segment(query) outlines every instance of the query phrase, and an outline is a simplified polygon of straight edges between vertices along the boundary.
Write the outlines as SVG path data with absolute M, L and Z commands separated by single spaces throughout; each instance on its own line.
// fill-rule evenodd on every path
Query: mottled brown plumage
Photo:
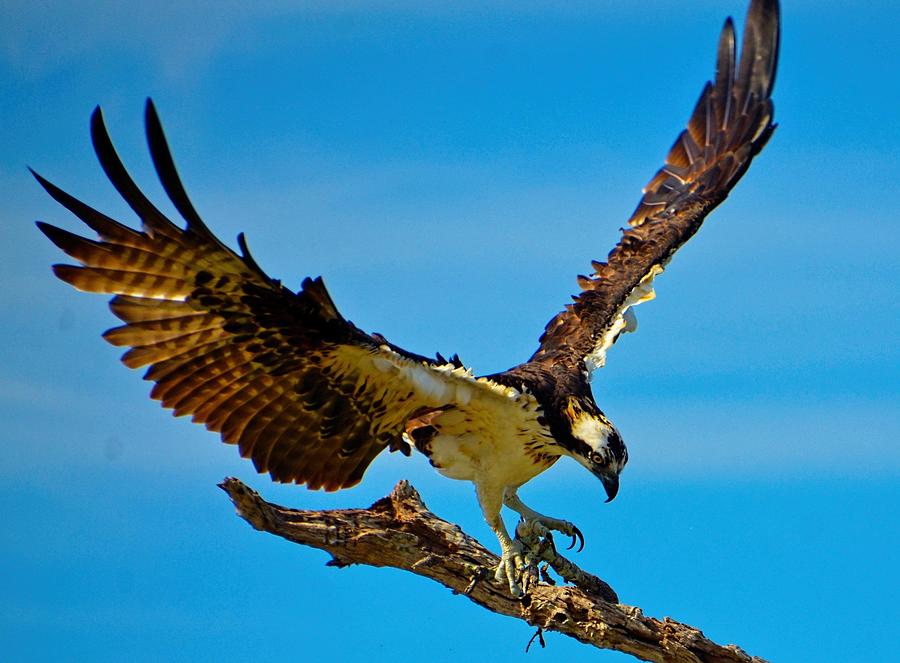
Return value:
M 129 229 L 85 205 L 36 174 L 37 179 L 52 196 L 98 233 L 100 241 L 90 240 L 41 222 L 38 227 L 59 247 L 83 266 L 55 265 L 55 275 L 81 290 L 114 294 L 110 309 L 127 324 L 107 331 L 103 337 L 114 345 L 131 347 L 121 358 L 131 368 L 149 366 L 144 378 L 156 383 L 150 395 L 178 415 L 192 415 L 193 420 L 220 434 L 225 442 L 238 444 L 243 456 L 251 458 L 259 471 L 269 472 L 274 479 L 332 490 L 356 484 L 374 457 L 385 448 L 410 452 L 402 437 L 404 421 L 418 408 L 436 405 L 418 393 L 412 381 L 398 379 L 390 364 L 430 367 L 448 364 L 405 352 L 359 330 L 340 315 L 320 279 L 306 279 L 300 292 L 292 293 L 262 272 L 245 249 L 241 257 L 215 238 L 193 209 L 178 178 L 153 105 L 147 104 L 147 125 L 151 154 L 165 189 L 189 224 L 183 229 L 172 223 L 141 193 L 116 155 L 98 109 L 92 117 L 92 140 L 106 174 L 142 221 L 142 231 Z M 378 356 L 389 370 L 377 370 L 371 362 Z
M 706 216 L 723 201 L 769 139 L 775 127 L 772 121 L 774 109 L 770 96 L 774 83 L 779 41 L 779 13 L 777 1 L 755 1 L 748 12 L 740 60 L 736 62 L 734 26 L 730 18 L 726 21 L 719 42 L 715 80 L 706 84 L 685 129 L 675 141 L 661 169 L 652 177 L 617 246 L 610 253 L 606 262 L 593 262 L 594 276 L 578 278 L 583 292 L 548 324 L 532 361 L 561 363 L 579 368 L 628 307 L 626 303 L 637 287 L 656 270 L 661 271 L 676 250 L 696 233 Z
M 652 282 L 676 250 L 695 233 L 708 213 L 725 198 L 774 131 L 771 98 L 779 40 L 777 0 L 752 0 L 739 62 L 736 56 L 733 24 L 727 20 L 720 39 L 715 80 L 706 85 L 687 126 L 650 182 L 622 237 L 604 264 L 595 261 L 593 277 L 578 277 L 583 292 L 550 321 L 531 360 L 500 373 L 475 379 L 457 357 L 432 359 L 402 350 L 379 335 L 365 333 L 342 317 L 320 278 L 304 280 L 300 292 L 292 293 L 261 270 L 239 235 L 239 255 L 214 236 L 195 210 L 179 178 L 154 107 L 148 100 L 146 122 L 150 153 L 164 189 L 187 225 L 183 228 L 168 220 L 137 187 L 115 152 L 98 107 L 91 119 L 91 136 L 103 170 L 141 221 L 141 230 L 129 228 L 86 205 L 35 174 L 48 193 L 98 234 L 97 241 L 39 222 L 47 237 L 81 265 L 54 265 L 57 277 L 81 290 L 112 294 L 111 311 L 125 323 L 103 334 L 108 343 L 129 348 L 121 358 L 129 368 L 148 367 L 144 378 L 155 383 L 150 395 L 168 408 L 214 431 L 275 480 L 334 490 L 356 484 L 374 458 L 385 449 L 407 453 L 415 446 L 445 476 L 474 482 L 484 515 L 504 550 L 497 578 L 506 578 L 515 594 L 523 550 L 508 534 L 500 514 L 502 504 L 547 528 L 580 537 L 580 531 L 570 523 L 537 514 L 518 499 L 516 489 L 566 455 L 574 458 L 602 481 L 609 500 L 615 497 L 628 454 L 619 432 L 596 405 L 589 384 L 591 371 L 604 363 L 607 349 L 636 324 L 628 308 L 653 297 Z

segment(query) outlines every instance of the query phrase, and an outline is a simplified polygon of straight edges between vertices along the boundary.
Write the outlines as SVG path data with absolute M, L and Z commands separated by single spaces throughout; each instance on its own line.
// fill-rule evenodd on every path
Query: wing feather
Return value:
M 163 300 L 130 296 L 126 295 L 118 295 L 111 300 L 109 306 L 114 315 L 124 322 L 135 323 L 140 322 L 157 321 L 191 315 L 197 313 L 187 303 L 180 301 Z
M 122 355 L 121 359 L 124 364 L 130 368 L 139 368 L 149 364 L 155 365 L 175 359 L 182 356 L 186 348 L 204 348 L 221 343 L 221 330 L 205 330 L 184 335 L 178 339 L 170 340 L 160 340 L 132 347 Z
M 198 348 L 192 348 L 168 360 L 156 363 L 145 373 L 144 380 L 156 382 L 151 393 L 151 397 L 158 400 L 169 399 L 169 395 L 182 400 L 205 386 L 208 381 L 215 380 L 221 383 L 223 376 L 234 369 L 236 364 L 240 369 L 240 360 L 248 361 L 240 350 L 226 344 L 218 344 L 214 347 L 202 346 Z
M 677 137 L 662 167 L 651 179 L 620 240 L 605 262 L 593 261 L 594 275 L 577 279 L 582 290 L 566 308 L 549 322 L 531 362 L 560 363 L 590 372 L 605 363 L 605 353 L 623 331 L 629 331 L 636 326 L 630 307 L 653 298 L 652 279 L 661 273 L 676 250 L 696 233 L 708 213 L 723 201 L 774 131 L 773 116 L 774 108 L 770 97 L 774 82 L 779 42 L 779 8 L 777 0 L 752 0 L 748 13 L 739 61 L 735 54 L 735 29 L 730 18 L 725 22 L 718 44 L 715 79 L 705 85 L 684 131 Z
M 53 184 L 31 169 L 29 169 L 32 174 L 50 196 L 80 219 L 100 236 L 102 240 L 114 241 L 121 246 L 139 246 L 144 242 L 140 233 L 118 222 L 90 207 Z M 43 230 L 54 227 L 39 222 L 39 228 Z M 53 241 L 53 236 L 47 235 Z
M 41 222 L 37 227 L 79 265 L 54 265 L 54 274 L 77 289 L 113 295 L 109 308 L 125 324 L 108 330 L 103 337 L 111 344 L 128 348 L 121 360 L 131 368 L 147 366 L 144 378 L 155 383 L 150 394 L 177 415 L 188 415 L 232 444 L 262 472 L 269 472 L 274 479 L 333 490 L 357 483 L 373 459 L 385 448 L 406 449 L 402 436 L 405 420 L 420 408 L 444 405 L 442 399 L 456 394 L 456 382 L 478 383 L 470 376 L 440 368 L 448 362 L 429 359 L 395 347 L 379 336 L 367 335 L 342 317 L 320 278 L 304 280 L 300 292 L 293 293 L 265 274 L 250 254 L 243 236 L 238 240 L 242 255 L 232 250 L 215 237 L 196 212 L 177 173 L 155 109 L 148 100 L 146 115 L 149 150 L 163 187 L 187 225 L 183 228 L 172 222 L 141 192 L 115 151 L 99 108 L 91 116 L 91 137 L 105 174 L 142 222 L 138 231 L 98 212 L 35 173 L 38 182 L 56 200 L 98 234 L 93 240 Z
M 108 330 L 103 334 L 103 338 L 113 345 L 120 346 L 132 346 L 143 345 L 157 340 L 168 341 L 174 341 L 196 332 L 207 332 L 220 329 L 223 319 L 210 313 L 196 312 L 177 318 L 169 318 L 139 322 L 135 322 Z
M 283 394 L 278 398 L 272 400 L 264 415 L 255 417 L 251 424 L 241 437 L 241 453 L 246 457 L 255 457 L 268 458 L 270 451 L 282 434 L 291 428 L 294 417 L 291 410 L 293 400 L 289 394 Z
M 125 201 L 132 209 L 142 222 L 145 232 L 155 236 L 166 237 L 177 242 L 184 232 L 167 218 L 143 193 L 128 173 L 116 151 L 106 128 L 100 107 L 97 106 L 91 116 L 91 133 L 92 143 L 102 168 L 110 181 Z
M 236 392 L 243 388 L 248 379 L 247 375 L 252 369 L 252 362 L 248 361 L 242 364 L 233 365 L 228 371 L 204 384 L 202 390 L 188 394 L 186 398 L 179 398 L 173 402 L 172 406 L 177 416 L 188 414 L 193 414 L 192 421 L 206 425 L 212 431 L 213 427 L 207 424 L 219 406 Z

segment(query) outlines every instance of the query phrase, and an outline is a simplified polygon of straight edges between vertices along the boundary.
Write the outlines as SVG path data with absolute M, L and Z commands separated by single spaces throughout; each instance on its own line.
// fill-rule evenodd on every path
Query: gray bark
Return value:
M 386 496 L 368 508 L 314 511 L 288 509 L 265 501 L 257 493 L 235 478 L 227 478 L 220 486 L 229 494 L 240 516 L 258 530 L 269 532 L 294 542 L 324 550 L 332 556 L 329 566 L 360 564 L 401 569 L 432 579 L 491 611 L 523 620 L 540 631 L 555 631 L 596 647 L 620 651 L 646 661 L 680 663 L 766 663 L 763 659 L 751 656 L 735 645 L 719 645 L 706 638 L 700 630 L 667 618 L 660 620 L 645 616 L 639 608 L 618 604 L 615 592 L 603 581 L 587 573 L 557 554 L 551 542 L 537 543 L 543 563 L 528 574 L 525 597 L 515 599 L 506 584 L 493 581 L 493 569 L 500 559 L 459 528 L 429 512 L 415 489 L 403 480 Z M 546 570 L 547 564 L 572 585 L 553 585 Z

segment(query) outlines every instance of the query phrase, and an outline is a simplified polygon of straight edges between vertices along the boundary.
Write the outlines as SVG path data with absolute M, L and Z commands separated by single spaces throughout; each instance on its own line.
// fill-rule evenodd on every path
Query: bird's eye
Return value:
M 597 452 L 592 452 L 589 457 L 592 463 L 597 464 L 603 464 L 605 460 L 601 454 Z

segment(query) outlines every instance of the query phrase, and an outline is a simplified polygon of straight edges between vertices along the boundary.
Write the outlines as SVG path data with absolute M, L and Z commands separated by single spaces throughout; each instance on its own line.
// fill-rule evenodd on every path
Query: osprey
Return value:
M 564 456 L 575 459 L 602 482 L 609 502 L 616 496 L 628 455 L 620 433 L 595 403 L 589 380 L 619 336 L 636 328 L 632 307 L 654 297 L 653 280 L 662 273 L 675 251 L 697 231 L 707 214 L 724 199 L 774 132 L 772 92 L 779 41 L 778 0 L 751 0 L 739 60 L 732 20 L 726 20 L 719 41 L 716 74 L 705 86 L 685 130 L 678 136 L 662 167 L 650 181 L 620 240 L 604 262 L 593 262 L 593 275 L 577 277 L 582 291 L 549 322 L 532 357 L 507 371 L 478 377 L 458 359 L 417 355 L 356 327 L 340 313 L 321 279 L 306 278 L 296 294 L 268 276 L 250 255 L 243 235 L 238 235 L 239 254 L 220 241 L 201 220 L 179 179 L 153 103 L 146 102 L 146 127 L 150 153 L 163 187 L 187 225 L 175 225 L 140 191 L 115 152 L 98 107 L 91 116 L 91 140 L 107 177 L 141 220 L 140 231 L 122 224 L 86 205 L 34 172 L 45 191 L 99 235 L 95 241 L 39 221 L 38 227 L 56 245 L 81 265 L 54 265 L 56 276 L 80 290 L 114 295 L 109 307 L 125 324 L 104 332 L 108 343 L 130 347 L 121 359 L 130 368 L 149 366 L 143 378 L 155 383 L 150 397 L 220 435 L 276 481 L 304 484 L 311 489 L 337 490 L 358 484 L 372 460 L 383 451 L 421 452 L 443 476 L 473 482 L 485 519 L 497 536 L 502 554 L 495 576 L 520 595 L 519 577 L 528 553 L 508 531 L 500 515 L 504 504 L 537 528 L 562 532 L 583 543 L 581 532 L 570 522 L 545 516 L 524 505 L 516 490 Z

